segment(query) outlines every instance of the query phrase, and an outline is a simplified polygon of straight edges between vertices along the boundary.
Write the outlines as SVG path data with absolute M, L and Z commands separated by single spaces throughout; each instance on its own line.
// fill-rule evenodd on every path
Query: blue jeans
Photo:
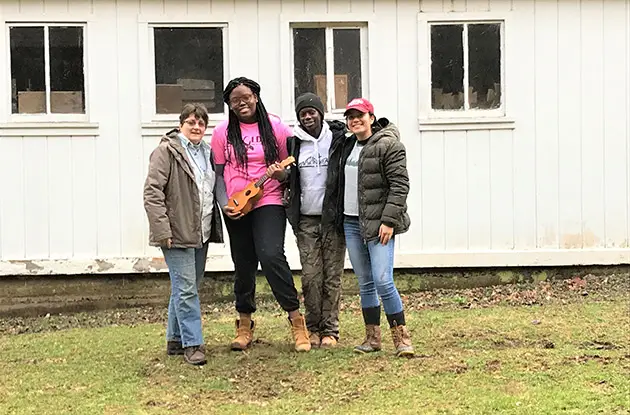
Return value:
M 378 240 L 365 243 L 361 235 L 358 218 L 346 216 L 344 220 L 344 228 L 346 243 L 350 260 L 354 271 L 358 278 L 362 308 L 379 307 L 379 296 L 386 314 L 390 315 L 402 312 L 403 307 L 400 295 L 394 283 L 393 274 L 394 242 L 394 237 L 384 246 Z
M 181 341 L 183 347 L 198 346 L 204 343 L 202 334 L 201 311 L 198 289 L 204 275 L 208 246 L 206 242 L 200 249 L 190 248 L 162 248 L 169 271 L 171 283 L 171 293 L 168 310 L 168 317 L 166 337 L 168 341 Z

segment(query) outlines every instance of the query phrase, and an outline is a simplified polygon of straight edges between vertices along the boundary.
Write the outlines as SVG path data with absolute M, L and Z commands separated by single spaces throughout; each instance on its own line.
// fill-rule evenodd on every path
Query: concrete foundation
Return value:
M 167 306 L 170 290 L 170 282 L 166 273 L 147 274 L 60 276 L 5 276 L 0 278 L 0 316 L 29 316 L 71 312 L 145 306 Z M 612 273 L 630 275 L 629 266 L 599 266 L 595 267 L 563 267 L 464 269 L 397 270 L 395 277 L 399 291 L 405 293 L 436 289 L 468 288 L 528 282 L 546 281 L 571 278 L 591 274 L 599 275 Z M 202 303 L 233 301 L 233 282 L 231 274 L 219 273 L 208 273 L 200 291 Z M 342 279 L 343 293 L 347 295 L 359 294 L 355 275 L 347 272 Z M 273 295 L 264 277 L 259 275 L 257 286 L 257 298 L 268 298 Z M 294 278 L 301 293 L 300 276 Z

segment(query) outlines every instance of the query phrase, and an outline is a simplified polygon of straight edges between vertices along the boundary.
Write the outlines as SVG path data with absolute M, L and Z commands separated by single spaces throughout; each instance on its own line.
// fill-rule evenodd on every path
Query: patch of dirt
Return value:
M 630 299 L 630 274 L 593 275 L 578 276 L 571 279 L 546 282 L 517 284 L 457 290 L 446 290 L 442 289 L 411 294 L 403 296 L 407 306 L 417 310 L 440 308 L 450 308 L 469 309 L 491 307 L 497 305 L 520 306 L 529 306 L 556 303 L 577 303 L 585 301 L 608 301 L 623 298 Z M 541 322 L 532 322 L 533 325 Z
M 498 360 L 492 360 L 485 363 L 485 370 L 489 372 L 495 372 L 500 371 L 501 367 L 501 362 Z
M 459 290 L 453 289 L 449 290 L 443 289 L 402 295 L 406 308 L 415 310 L 438 309 L 466 309 L 492 307 L 497 305 L 520 306 L 540 305 L 558 303 L 564 304 L 588 301 L 609 301 L 621 298 L 630 300 L 630 274 L 614 274 L 605 276 L 589 275 L 561 281 L 519 284 Z M 166 307 L 144 307 L 125 309 L 63 314 L 48 314 L 37 317 L 12 317 L 0 318 L 0 335 L 14 335 L 77 328 L 87 328 L 117 325 L 131 325 L 153 323 L 164 323 L 166 319 Z M 206 318 L 211 318 L 228 313 L 234 313 L 233 302 L 206 304 L 202 309 Z M 360 315 L 360 304 L 358 296 L 347 296 L 342 298 L 340 309 Z M 270 299 L 261 299 L 258 303 L 258 309 L 284 315 L 277 303 Z M 496 347 L 520 347 L 509 339 Z M 587 348 L 601 347 L 603 351 L 612 346 L 603 343 L 599 344 L 594 343 Z M 532 324 L 541 324 L 535 320 Z
M 605 350 L 617 350 L 622 348 L 623 347 L 619 346 L 607 341 L 603 341 L 593 340 L 594 341 L 585 342 L 580 345 L 580 347 L 584 349 Z
M 599 355 L 581 355 L 570 358 L 566 358 L 564 363 L 584 364 L 592 361 L 606 365 L 611 363 L 614 359 L 610 357 L 603 357 Z

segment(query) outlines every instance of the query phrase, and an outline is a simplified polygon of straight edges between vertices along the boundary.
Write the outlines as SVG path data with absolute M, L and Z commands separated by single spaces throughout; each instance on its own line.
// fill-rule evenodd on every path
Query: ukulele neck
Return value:
M 269 178 L 269 176 L 265 173 L 264 175 L 255 182 L 254 186 L 257 187 L 257 188 L 262 186 Z

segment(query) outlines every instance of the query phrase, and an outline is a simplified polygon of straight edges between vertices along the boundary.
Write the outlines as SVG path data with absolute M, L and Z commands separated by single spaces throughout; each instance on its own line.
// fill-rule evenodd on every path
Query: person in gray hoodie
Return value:
M 310 334 L 311 347 L 333 348 L 339 340 L 339 303 L 341 287 L 341 278 L 344 268 L 345 246 L 344 237 L 335 230 L 335 197 L 330 194 L 335 185 L 329 186 L 328 161 L 332 153 L 341 151 L 346 132 L 345 124 L 338 121 L 324 121 L 324 107 L 320 98 L 312 93 L 305 93 L 297 98 L 295 111 L 299 122 L 294 128 L 294 136 L 287 140 L 288 152 L 296 158 L 297 166 L 291 168 L 285 195 L 285 205 L 287 209 L 287 216 L 296 236 L 302 269 L 302 283 L 306 313 L 306 324 Z

